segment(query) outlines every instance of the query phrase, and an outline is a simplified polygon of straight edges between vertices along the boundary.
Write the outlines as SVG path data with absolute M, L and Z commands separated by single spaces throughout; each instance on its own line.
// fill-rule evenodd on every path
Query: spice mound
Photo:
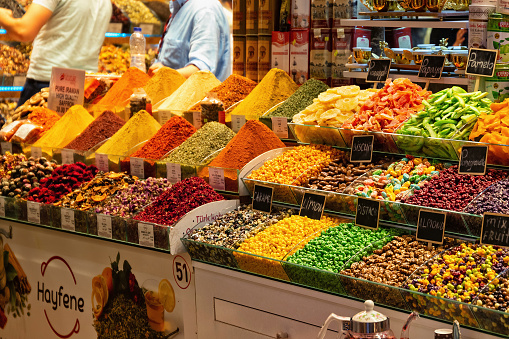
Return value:
M 226 146 L 231 139 L 235 136 L 234 132 L 224 124 L 216 122 L 209 122 L 190 137 L 171 153 L 168 157 L 164 159 L 165 162 L 176 163 L 187 165 L 199 165 L 203 163 L 206 157 L 210 156 L 214 152 Z
M 34 144 L 34 146 L 41 147 L 63 148 L 79 134 L 85 130 L 89 124 L 93 122 L 94 119 L 82 105 L 75 105 L 70 108 L 54 125 L 51 129 Z
M 240 75 L 232 74 L 221 84 L 209 91 L 217 94 L 217 99 L 221 101 L 225 110 L 226 110 L 234 104 L 242 100 L 249 95 L 251 91 L 255 88 L 257 84 L 253 81 Z M 198 104 L 193 107 L 189 110 L 196 111 L 200 111 L 202 105 Z
M 144 89 L 148 96 L 152 101 L 153 104 L 157 104 L 162 100 L 168 97 L 172 94 L 186 81 L 185 77 L 175 70 L 167 67 L 162 67 L 147 83 L 144 88 Z
M 110 196 L 115 194 L 117 191 L 122 189 L 135 182 L 139 178 L 122 173 L 106 172 L 108 173 L 99 172 L 94 179 L 83 185 L 79 188 L 61 198 L 58 202 L 53 205 L 57 206 L 71 208 L 84 211 L 96 206 L 101 203 Z
M 64 148 L 68 149 L 72 149 L 80 151 L 87 151 L 89 150 L 101 142 L 111 137 L 125 124 L 124 120 L 111 111 L 105 111 L 98 117 L 79 135 Z
M 140 111 L 128 120 L 121 129 L 116 132 L 113 136 L 96 151 L 97 153 L 115 155 L 127 155 L 132 148 L 149 139 L 160 129 L 160 125 L 147 111 Z
M 190 77 L 172 94 L 156 108 L 159 110 L 169 110 L 176 114 L 181 115 L 187 110 L 203 99 L 210 90 L 221 84 L 221 83 L 210 71 L 198 71 Z
M 136 212 L 154 201 L 167 189 L 172 186 L 171 185 L 166 178 L 153 178 L 151 177 L 146 180 L 139 180 L 119 191 L 95 209 L 95 212 L 105 214 L 128 218 L 132 217 Z
M 57 167 L 51 174 L 51 176 L 44 178 L 39 181 L 39 186 L 33 188 L 29 191 L 27 199 L 31 201 L 41 202 L 47 204 L 52 204 L 56 202 L 63 196 L 71 192 L 85 182 L 92 180 L 99 170 L 94 165 L 88 166 L 83 163 L 79 162 L 75 164 L 67 164 Z
M 225 200 L 222 196 L 215 192 L 213 188 L 205 182 L 202 178 L 194 177 L 184 180 L 174 185 L 163 193 L 155 202 L 147 207 L 133 219 L 159 224 L 171 226 L 187 213 L 192 210 L 202 205 L 216 201 Z
M 196 128 L 185 119 L 178 116 L 174 116 L 168 120 L 150 140 L 141 148 L 131 155 L 133 157 L 158 160 L 176 147 L 180 145 L 196 132 Z
M 286 72 L 278 69 L 271 69 L 260 82 L 252 91 L 231 113 L 231 115 L 237 115 L 260 116 L 264 114 L 271 108 L 287 99 L 298 89 L 298 85 L 290 78 Z M 231 116 L 227 117 L 227 121 L 231 121 Z
M 124 106 L 124 104 L 129 98 L 133 94 L 133 90 L 137 88 L 144 87 L 151 78 L 146 74 L 137 68 L 131 66 L 122 76 L 110 89 L 107 93 L 98 103 L 99 106 Z
M 32 111 L 28 116 L 28 120 L 32 123 L 36 125 L 41 126 L 43 130 L 41 136 L 53 127 L 60 117 L 57 113 L 49 109 L 42 107 L 35 107 Z

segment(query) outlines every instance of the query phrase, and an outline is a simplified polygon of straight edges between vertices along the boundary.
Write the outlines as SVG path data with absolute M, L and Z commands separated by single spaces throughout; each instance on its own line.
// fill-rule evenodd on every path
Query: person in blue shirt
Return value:
M 171 17 L 168 23 L 160 45 L 158 58 L 149 70 L 150 75 L 155 73 L 163 66 L 173 68 L 187 78 L 199 70 L 212 72 L 220 81 L 224 81 L 231 73 L 231 52 L 230 31 L 227 17 L 220 2 L 216 0 L 170 0 L 170 7 Z

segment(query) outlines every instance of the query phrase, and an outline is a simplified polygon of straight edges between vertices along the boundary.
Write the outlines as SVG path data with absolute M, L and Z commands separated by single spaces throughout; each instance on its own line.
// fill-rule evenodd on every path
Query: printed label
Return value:
M 288 124 L 287 126 L 288 119 L 285 117 L 273 117 L 271 118 L 272 122 L 272 129 L 275 134 L 280 138 L 288 138 Z
M 225 190 L 225 186 L 224 169 L 220 168 L 216 168 L 210 167 L 209 170 L 209 183 L 214 189 L 219 190 Z
M 96 153 L 95 156 L 95 164 L 96 166 L 100 171 L 107 172 L 109 171 L 109 164 L 108 155 L 104 154 Z
M 177 163 L 168 163 L 166 164 L 167 174 L 167 179 L 173 184 L 181 181 L 182 180 L 181 175 L 181 165 Z
M 138 227 L 139 243 L 140 245 L 150 247 L 154 247 L 154 235 L 153 224 L 142 223 L 138 223 Z
M 74 210 L 66 208 L 61 208 L 61 228 L 66 230 L 75 231 L 75 225 Z
M 98 236 L 111 239 L 112 237 L 112 227 L 111 216 L 102 214 L 97 214 L 97 222 Z
M 72 150 L 68 149 L 62 149 L 61 156 L 62 154 L 62 164 L 73 164 L 74 162 L 74 153 Z
M 130 159 L 130 167 L 131 175 L 136 176 L 139 178 L 144 179 L 144 160 L 140 158 L 136 158 L 132 157 Z
M 231 123 L 232 129 L 236 134 L 241 129 L 246 122 L 246 116 L 244 115 L 232 115 L 231 118 Z
M 29 201 L 27 201 L 27 218 L 28 222 L 30 222 L 40 224 L 40 203 Z

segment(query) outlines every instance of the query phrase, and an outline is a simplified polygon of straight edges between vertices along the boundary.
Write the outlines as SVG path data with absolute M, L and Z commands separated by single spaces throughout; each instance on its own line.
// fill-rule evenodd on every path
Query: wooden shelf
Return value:
M 459 11 L 448 10 L 440 12 L 426 12 L 404 11 L 398 11 L 376 12 L 360 12 L 359 15 L 365 16 L 369 16 L 373 19 L 374 18 L 393 17 L 401 19 L 405 18 L 417 20 L 420 18 L 437 18 L 441 20 L 444 18 L 465 18 L 465 19 L 469 17 L 469 11 Z
M 459 29 L 468 27 L 468 20 L 446 21 L 440 21 L 432 18 L 428 19 L 424 18 L 420 18 L 417 20 L 404 20 L 397 18 L 392 19 L 341 19 L 340 22 L 341 26 L 348 26 L 385 27 L 390 27 L 397 28 L 401 27 L 420 28 L 427 28 L 431 27 L 436 28 L 450 28 Z
M 468 78 L 464 77 L 460 77 L 456 75 L 457 76 L 444 76 L 440 79 L 430 79 L 430 83 L 437 83 L 455 85 L 468 86 Z M 415 83 L 426 83 L 423 79 L 418 77 L 416 72 L 408 72 L 400 71 L 402 72 L 393 73 L 391 72 L 388 77 L 394 79 L 400 77 L 408 78 L 410 80 Z M 343 72 L 343 77 L 347 78 L 366 79 L 367 72 L 353 71 L 347 71 Z

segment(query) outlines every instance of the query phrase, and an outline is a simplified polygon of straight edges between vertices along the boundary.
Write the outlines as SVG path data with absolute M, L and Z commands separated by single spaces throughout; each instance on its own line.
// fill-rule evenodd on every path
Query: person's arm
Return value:
M 41 29 L 52 16 L 52 11 L 42 5 L 36 4 L 32 4 L 22 18 L 13 18 L 11 10 L 0 8 L 0 25 L 6 30 L 9 37 L 17 41 L 25 42 L 29 42 L 33 41 Z
M 192 64 L 187 66 L 186 66 L 177 70 L 178 72 L 186 78 L 188 78 L 192 75 L 200 70 L 198 67 Z

